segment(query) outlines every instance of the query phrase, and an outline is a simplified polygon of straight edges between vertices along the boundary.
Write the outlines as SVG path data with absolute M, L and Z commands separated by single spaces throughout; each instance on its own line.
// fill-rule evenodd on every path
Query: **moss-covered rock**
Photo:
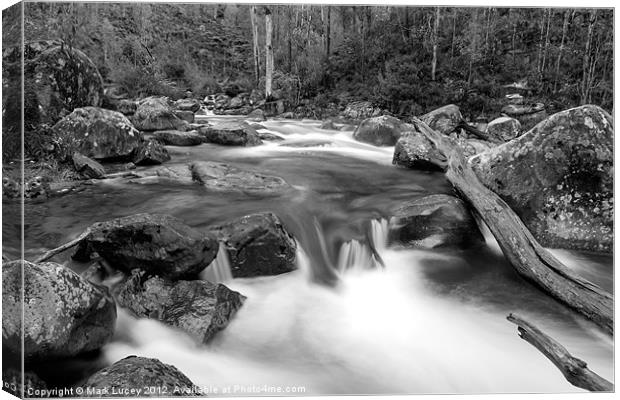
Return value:
M 188 123 L 177 116 L 167 98 L 161 97 L 147 97 L 139 102 L 136 110 L 132 118 L 133 123 L 139 130 L 146 131 L 171 130 L 185 130 Z
M 507 117 L 501 117 L 492 121 L 487 125 L 486 132 L 489 136 L 502 142 L 506 142 L 511 140 L 517 137 L 522 133 L 521 124 L 518 120 L 513 118 Z
M 433 171 L 441 171 L 445 169 L 447 165 L 447 160 L 441 151 L 439 151 L 433 143 L 420 132 L 415 131 L 406 133 L 399 139 L 396 144 L 392 163 L 396 165 L 400 165 L 411 169 Z
M 68 357 L 101 348 L 113 335 L 116 317 L 116 305 L 105 287 L 93 285 L 74 272 L 56 263 L 48 262 L 38 264 L 18 260 L 3 264 L 2 271 L 3 346 L 17 354 L 21 354 L 22 336 L 23 331 L 24 357 L 30 359 L 50 359 Z M 25 325 L 22 328 L 22 310 Z M 24 291 L 24 298 L 22 303 L 22 287 Z
M 518 215 L 543 246 L 609 252 L 613 249 L 613 121 L 609 114 L 597 106 L 586 105 L 561 112 L 553 115 L 522 136 L 471 158 L 470 162 L 475 172 L 484 184 L 503 198 Z
M 53 126 L 52 131 L 61 158 L 71 157 L 75 151 L 87 157 L 98 159 L 123 159 L 128 158 L 139 147 L 143 140 L 141 133 L 137 131 L 128 119 L 122 114 L 118 112 L 96 107 L 85 107 L 76 109 Z

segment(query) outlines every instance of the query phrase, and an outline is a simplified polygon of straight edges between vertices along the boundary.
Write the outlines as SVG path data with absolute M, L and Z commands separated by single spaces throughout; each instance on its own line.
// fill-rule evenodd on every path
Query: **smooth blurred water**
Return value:
M 199 185 L 153 184 L 132 184 L 120 179 L 103 181 L 82 191 L 40 203 L 28 203 L 26 214 L 26 259 L 74 238 L 93 222 L 141 212 L 172 214 L 199 230 L 256 211 L 274 211 L 299 242 L 298 270 L 286 275 L 248 279 L 232 279 L 226 273 L 226 258 L 221 254 L 216 268 L 204 276 L 219 280 L 248 298 L 229 326 L 208 345 L 198 345 L 182 333 L 151 320 L 137 320 L 120 309 L 115 340 L 104 348 L 105 362 L 111 363 L 131 354 L 158 358 L 181 369 L 196 384 L 221 388 L 254 385 L 305 386 L 305 394 L 561 392 L 577 391 L 543 355 L 517 336 L 516 327 L 505 319 L 510 311 L 522 314 L 566 346 L 574 355 L 587 361 L 591 369 L 608 379 L 613 380 L 613 341 L 594 326 L 521 279 L 504 259 L 492 237 L 486 231 L 487 247 L 468 251 L 395 249 L 386 247 L 386 218 L 395 206 L 422 195 L 453 192 L 442 174 L 407 170 L 390 165 L 394 148 L 381 148 L 353 141 L 350 131 L 320 130 L 320 122 L 286 120 L 261 123 L 271 132 L 286 139 L 250 148 L 234 148 L 206 144 L 194 147 L 170 147 L 173 164 L 196 160 L 219 161 L 284 178 L 295 189 L 278 198 L 209 192 Z M 554 251 L 571 269 L 608 290 L 613 290 L 613 257 Z M 17 204 L 3 204 L 3 251 L 10 256 L 19 254 L 18 225 L 14 223 Z M 338 271 L 339 285 L 331 287 L 316 283 L 329 267 Z M 229 395 L 266 394 L 239 390 Z M 70 264 L 66 253 L 56 260 Z

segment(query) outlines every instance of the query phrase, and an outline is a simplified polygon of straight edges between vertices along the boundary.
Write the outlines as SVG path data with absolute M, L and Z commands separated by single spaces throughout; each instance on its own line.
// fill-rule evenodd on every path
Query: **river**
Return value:
M 193 160 L 220 161 L 283 178 L 296 189 L 282 196 L 270 197 L 208 192 L 204 187 L 160 183 L 138 184 L 119 179 L 101 181 L 82 191 L 27 205 L 25 220 L 27 259 L 74 238 L 91 223 L 141 212 L 170 214 L 199 230 L 256 211 L 274 211 L 300 243 L 296 271 L 279 276 L 244 279 L 222 279 L 230 287 L 248 298 L 227 328 L 219 333 L 209 345 L 198 345 L 182 333 L 152 320 L 136 319 L 120 308 L 115 339 L 104 347 L 102 356 L 108 364 L 132 354 L 157 358 L 178 368 L 199 386 L 212 388 L 211 396 L 220 395 L 225 388 L 232 388 L 228 395 L 279 394 L 263 390 L 281 386 L 284 394 L 379 394 L 561 392 L 577 391 L 542 354 L 518 337 L 516 327 L 505 319 L 509 312 L 521 313 L 568 348 L 574 355 L 587 361 L 590 369 L 613 381 L 613 340 L 586 321 L 521 279 L 504 259 L 496 242 L 483 226 L 487 246 L 474 250 L 413 250 L 386 247 L 386 219 L 393 207 L 422 195 L 453 192 L 443 174 L 408 170 L 391 165 L 393 147 L 381 148 L 354 141 L 350 131 L 319 130 L 320 121 L 271 120 L 261 123 L 271 132 L 285 139 L 250 148 L 226 147 L 207 144 L 193 147 L 169 147 L 173 163 Z M 581 275 L 612 292 L 613 288 L 613 258 L 609 256 L 554 250 L 554 254 Z M 19 224 L 16 204 L 4 204 L 4 253 L 15 258 L 19 253 Z M 386 267 L 369 268 L 362 241 L 368 232 Z M 340 281 L 335 287 L 322 284 L 326 269 L 335 267 Z M 78 269 L 65 253 L 56 260 Z

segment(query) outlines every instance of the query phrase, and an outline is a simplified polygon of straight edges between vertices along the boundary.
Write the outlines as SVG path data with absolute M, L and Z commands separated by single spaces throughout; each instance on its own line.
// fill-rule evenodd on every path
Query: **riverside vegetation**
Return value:
M 608 67 L 611 22 L 609 10 L 477 9 L 368 7 L 112 4 L 26 4 L 24 47 L 4 46 L 3 86 L 9 90 L 3 101 L 3 202 L 8 214 L 24 196 L 27 214 L 48 206 L 80 227 L 52 235 L 44 224 L 24 217 L 35 233 L 27 233 L 25 261 L 19 259 L 18 247 L 6 233 L 3 254 L 3 376 L 18 376 L 20 358 L 26 359 L 26 388 L 44 389 L 48 385 L 85 386 L 106 396 L 105 388 L 156 386 L 191 388 L 196 382 L 176 367 L 143 355 L 112 359 L 99 356 L 127 340 L 122 329 L 124 318 L 158 321 L 204 349 L 226 343 L 225 333 L 256 309 L 256 286 L 303 272 L 313 284 L 336 292 L 350 283 L 344 272 L 350 268 L 390 271 L 391 249 L 435 252 L 450 256 L 486 254 L 493 235 L 518 275 L 511 284 L 532 295 L 546 311 L 578 320 L 601 335 L 613 334 L 612 294 L 570 270 L 542 247 L 611 255 L 613 247 L 613 119 L 608 112 L 612 72 Z M 576 361 L 579 388 L 608 391 L 613 385 Z M 19 181 L 19 153 L 16 149 L 23 94 L 26 181 Z M 22 51 L 25 59 L 24 94 L 15 83 Z M 519 317 L 509 317 L 535 337 L 541 332 Z M 52 363 L 65 363 L 71 372 L 61 377 L 49 368 Z M 75 210 L 73 217 L 57 206 L 66 200 Z M 584 56 L 578 75 L 571 54 Z M 16 25 L 3 24 L 7 44 Z M 307 123 L 318 136 L 297 133 Z M 17 224 L 18 215 L 5 214 L 4 223 Z M 274 40 L 265 52 L 255 43 Z M 108 196 L 128 206 L 109 206 Z M 25 283 L 25 303 L 20 302 L 22 277 Z M 174 209 L 177 199 L 184 218 L 178 218 Z M 8 23 L 16 8 L 2 12 Z

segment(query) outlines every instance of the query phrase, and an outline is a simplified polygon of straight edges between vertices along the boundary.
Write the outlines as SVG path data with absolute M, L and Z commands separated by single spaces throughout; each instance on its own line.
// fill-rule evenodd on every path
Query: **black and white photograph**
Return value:
M 57 1 L 23 1 L 2 6 L 2 383 L 3 398 L 280 397 L 338 396 L 550 394 L 615 392 L 614 286 L 614 3 L 424 3 L 391 2 Z

